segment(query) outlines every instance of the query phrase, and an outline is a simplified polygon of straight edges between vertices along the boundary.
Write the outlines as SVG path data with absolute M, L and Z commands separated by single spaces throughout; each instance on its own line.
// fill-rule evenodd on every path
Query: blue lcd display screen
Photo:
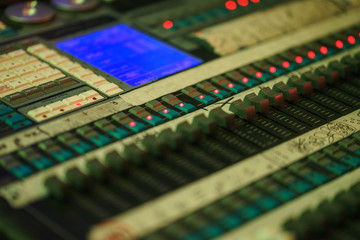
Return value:
M 200 64 L 202 60 L 192 56 L 164 43 L 138 31 L 124 24 L 121 24 L 85 35 L 67 40 L 55 43 L 56 47 L 85 62 L 122 81 L 132 86 L 136 86 L 164 77 Z

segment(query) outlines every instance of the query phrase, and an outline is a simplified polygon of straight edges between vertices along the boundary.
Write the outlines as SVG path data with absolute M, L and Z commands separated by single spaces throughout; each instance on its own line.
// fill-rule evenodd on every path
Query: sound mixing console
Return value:
M 202 240 L 213 239 L 236 240 L 360 240 L 360 0 L 177 0 L 132 0 L 63 0 L 31 1 L 1 0 L 0 8 L 0 240 L 167 240 Z

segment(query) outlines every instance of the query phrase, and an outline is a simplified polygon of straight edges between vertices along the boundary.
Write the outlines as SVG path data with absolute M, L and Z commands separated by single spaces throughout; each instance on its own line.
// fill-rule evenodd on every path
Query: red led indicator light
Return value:
M 328 51 L 327 47 L 323 46 L 321 47 L 320 48 L 320 52 L 325 55 L 326 53 L 327 55 Z
M 79 103 L 76 103 L 77 106 L 81 106 L 83 104 Z
M 225 7 L 229 10 L 234 10 L 238 7 L 237 6 L 236 2 L 232 1 L 228 1 L 225 3 Z
M 337 40 L 335 44 L 337 48 L 341 49 L 342 47 L 343 49 L 343 42 L 339 40 Z
M 233 88 L 234 86 L 234 84 L 230 83 L 228 85 L 229 88 Z
M 203 99 L 204 97 L 205 96 L 201 95 L 200 94 L 199 99 Z
M 262 73 L 261 72 L 257 72 L 256 75 L 256 77 L 261 78 L 262 77 Z
M 355 44 L 356 41 L 355 37 L 351 36 L 348 37 L 348 42 L 351 44 Z
M 46 118 L 47 118 L 47 115 L 44 115 L 41 117 Z
M 302 63 L 303 62 L 303 58 L 301 56 L 297 56 L 295 59 L 296 62 L 298 63 Z
M 219 92 L 218 88 L 217 90 L 216 88 L 214 91 L 214 94 L 218 94 Z
M 153 117 L 151 115 L 147 115 L 149 116 L 146 116 L 147 121 L 148 120 L 152 120 Z
M 246 77 L 241 80 L 245 83 L 247 83 L 249 81 L 248 78 L 246 78 Z
M 290 65 L 291 64 L 287 61 L 284 61 L 282 65 L 283 65 L 284 68 L 288 68 Z
M 260 0 L 251 0 L 251 2 L 256 3 L 260 2 Z
M 166 114 L 170 112 L 169 111 L 168 109 L 164 109 L 163 112 L 164 113 Z
M 275 73 L 276 72 L 276 68 L 273 66 L 269 68 L 269 70 L 271 73 Z
M 244 7 L 247 6 L 248 6 L 249 2 L 248 0 L 239 0 L 237 1 L 239 5 Z
M 168 20 L 163 23 L 163 27 L 166 29 L 168 29 L 172 28 L 174 24 L 173 23 L 172 21 Z
M 308 57 L 311 59 L 314 59 L 316 55 L 314 51 L 309 51 L 308 53 Z
M 179 105 L 180 107 L 184 107 L 184 103 L 180 103 Z
M 133 121 L 132 120 L 129 124 L 130 127 L 135 127 L 136 125 L 137 124 Z

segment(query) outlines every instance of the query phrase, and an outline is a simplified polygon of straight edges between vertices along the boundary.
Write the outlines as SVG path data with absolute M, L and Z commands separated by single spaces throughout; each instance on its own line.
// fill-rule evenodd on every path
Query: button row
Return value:
M 50 104 L 33 109 L 27 112 L 30 117 L 36 121 L 39 122 L 55 117 L 73 110 L 94 103 L 104 98 L 98 93 L 94 90 L 88 90 L 80 94 L 68 97 L 60 101 L 54 102 Z
M 37 56 L 45 61 L 50 63 L 65 72 L 73 76 L 91 86 L 97 90 L 108 96 L 113 96 L 124 91 L 115 84 L 108 81 L 104 78 L 96 74 L 92 71 L 83 67 L 79 64 L 72 61 L 66 57 L 61 55 L 56 51 L 49 48 L 43 44 L 39 43 L 34 45 L 27 48 L 27 51 Z
M 53 68 L 49 65 L 28 54 L 22 49 L 16 50 L 0 55 L 0 60 L 2 68 L 0 71 L 0 97 L 9 104 L 14 105 L 22 104 L 46 95 L 55 91 L 63 90 L 78 83 L 74 80 L 66 78 L 64 74 L 58 70 Z

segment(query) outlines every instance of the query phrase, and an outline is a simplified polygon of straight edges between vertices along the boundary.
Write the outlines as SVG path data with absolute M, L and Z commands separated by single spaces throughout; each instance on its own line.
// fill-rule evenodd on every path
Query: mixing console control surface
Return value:
M 0 9 L 3 16 L 0 23 L 0 238 L 14 240 L 110 240 L 140 240 L 275 239 L 283 240 L 322 239 L 359 239 L 359 208 L 360 126 L 360 1 L 320 0 L 261 0 L 231 1 L 215 0 L 194 2 L 190 0 L 172 1 L 49 0 L 45 1 L 7 1 Z

